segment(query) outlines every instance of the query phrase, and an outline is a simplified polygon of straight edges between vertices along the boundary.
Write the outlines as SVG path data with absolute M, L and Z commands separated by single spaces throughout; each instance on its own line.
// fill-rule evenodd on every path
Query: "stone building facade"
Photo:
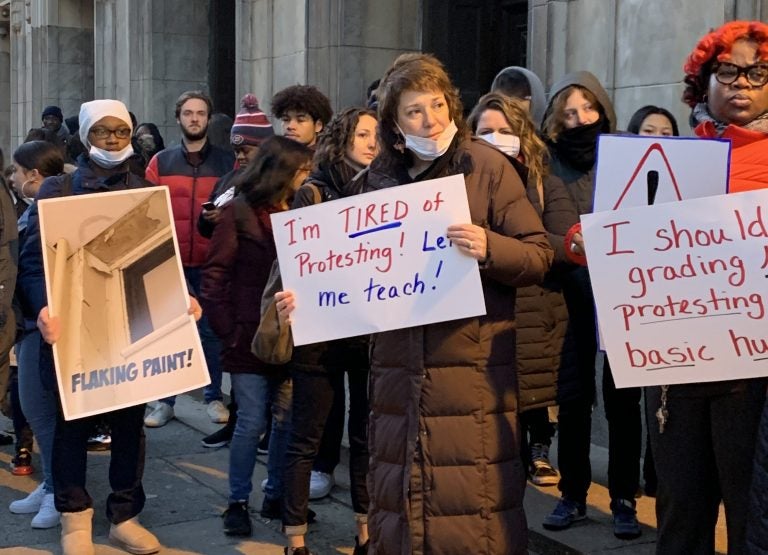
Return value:
M 328 94 L 335 108 L 362 103 L 367 86 L 403 51 L 430 50 L 443 59 L 457 82 L 467 105 L 488 89 L 493 75 L 505 65 L 528 65 L 549 86 L 567 71 L 587 69 L 599 76 L 614 99 L 622 127 L 636 107 L 649 103 L 664 105 L 677 114 L 684 129 L 688 111 L 680 102 L 682 61 L 700 35 L 732 18 L 768 20 L 768 0 L 63 0 L 0 0 L 0 147 L 6 152 L 18 145 L 29 128 L 40 125 L 40 114 L 45 105 L 58 104 L 67 116 L 76 114 L 82 101 L 108 97 L 122 99 L 141 121 L 157 122 L 168 144 L 179 140 L 172 105 L 182 91 L 194 88 L 210 90 L 219 111 L 233 114 L 243 93 L 254 92 L 267 112 L 272 93 L 293 83 L 312 83 Z

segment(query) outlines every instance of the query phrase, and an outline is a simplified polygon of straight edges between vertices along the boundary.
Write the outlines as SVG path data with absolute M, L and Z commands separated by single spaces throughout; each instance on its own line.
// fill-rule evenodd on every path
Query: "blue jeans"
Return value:
M 53 484 L 51 460 L 58 407 L 55 380 L 52 367 L 48 360 L 51 355 L 49 346 L 42 347 L 43 341 L 40 333 L 35 329 L 24 336 L 16 346 L 18 369 L 18 381 L 19 393 L 22 409 L 37 440 L 40 451 L 43 475 L 46 493 L 53 493 Z M 46 359 L 41 361 L 41 354 Z
M 216 400 L 222 401 L 223 397 L 222 390 L 222 371 L 220 365 L 220 358 L 221 344 L 220 340 L 213 331 L 204 313 L 197 325 L 206 362 L 211 381 L 203 390 L 204 394 L 204 402 L 209 403 Z M 184 274 L 187 280 L 188 286 L 192 287 L 191 294 L 199 298 L 200 294 L 201 272 L 201 267 L 184 267 Z M 159 400 L 171 406 L 175 406 L 175 396 L 161 399 Z
M 268 479 L 265 496 L 270 499 L 278 499 L 282 497 L 283 489 L 283 460 L 290 432 L 291 417 L 292 385 L 288 375 L 270 376 L 236 373 L 231 375 L 231 382 L 238 404 L 236 424 L 230 446 L 229 480 L 230 492 L 230 502 L 247 501 L 252 490 L 252 477 L 255 465 L 259 440 L 266 428 L 266 406 L 271 403 L 272 411 L 272 431 L 269 442 Z

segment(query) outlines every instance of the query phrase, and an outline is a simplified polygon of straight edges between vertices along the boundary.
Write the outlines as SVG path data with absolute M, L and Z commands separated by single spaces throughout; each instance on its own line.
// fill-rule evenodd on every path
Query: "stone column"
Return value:
M 10 37 L 10 5 L 0 7 L 0 148 L 4 154 L 4 165 L 6 166 L 11 163 L 11 156 L 12 152 L 10 140 L 11 134 L 11 57 L 10 52 L 11 48 Z
M 10 17 L 11 65 L 11 145 L 18 145 L 30 127 L 40 127 L 42 109 L 47 105 L 59 105 L 65 116 L 77 115 L 81 102 L 93 99 L 93 0 L 12 0 Z
M 381 75 L 399 53 L 421 49 L 421 3 L 417 0 L 394 0 L 387 2 L 370 0 L 239 0 L 238 5 L 237 68 L 239 96 L 249 91 L 255 93 L 265 111 L 269 114 L 269 100 L 276 91 L 296 83 L 315 85 L 328 95 L 334 109 L 364 103 L 367 85 Z

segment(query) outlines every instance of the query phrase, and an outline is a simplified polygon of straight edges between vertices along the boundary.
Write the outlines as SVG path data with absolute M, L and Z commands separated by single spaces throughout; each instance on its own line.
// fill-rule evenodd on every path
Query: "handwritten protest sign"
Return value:
M 486 313 L 477 262 L 459 251 L 445 235 L 449 224 L 471 222 L 463 176 L 457 175 L 378 191 L 272 215 L 273 229 L 284 288 L 296 293 L 296 308 L 292 318 L 293 344 L 298 345 L 480 315 Z
M 710 140 L 675 137 L 670 138 L 615 135 L 600 135 L 598 145 L 593 212 L 616 209 L 621 207 L 642 206 L 726 193 L 729 174 L 730 141 L 717 139 Z
M 40 201 L 39 206 L 45 277 L 49 311 L 61 319 L 61 338 L 52 346 L 64 416 L 68 420 L 131 406 L 198 388 L 210 382 L 194 318 L 188 314 L 188 297 L 179 257 L 167 188 L 147 188 L 135 190 L 74 196 Z
M 766 302 L 768 291 L 768 190 L 709 197 L 647 207 L 628 208 L 582 216 L 582 223 L 599 321 L 616 385 L 620 387 L 715 381 L 768 375 L 768 327 L 766 323 Z

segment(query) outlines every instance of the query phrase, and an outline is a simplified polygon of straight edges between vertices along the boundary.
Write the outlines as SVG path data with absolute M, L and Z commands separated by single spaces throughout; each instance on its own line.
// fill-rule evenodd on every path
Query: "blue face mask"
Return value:
M 130 142 L 125 148 L 119 151 L 109 151 L 93 146 L 90 147 L 89 154 L 90 158 L 98 165 L 107 169 L 111 169 L 120 165 L 133 155 L 134 151 Z
M 433 161 L 446 153 L 458 130 L 452 119 L 449 124 L 436 140 L 428 138 L 407 134 L 399 126 L 397 126 L 404 138 L 405 142 L 405 147 L 410 150 L 418 158 L 424 161 Z

